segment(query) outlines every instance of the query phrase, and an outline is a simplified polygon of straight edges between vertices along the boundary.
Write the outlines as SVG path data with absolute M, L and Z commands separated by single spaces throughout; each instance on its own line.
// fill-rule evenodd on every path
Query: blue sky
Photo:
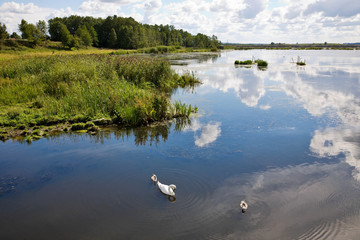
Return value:
M 40 20 L 47 20 L 54 17 L 62 17 L 72 15 L 91 16 L 104 18 L 110 15 L 116 15 L 124 17 L 132 17 L 141 23 L 156 24 L 169 24 L 195 34 L 200 32 L 209 35 L 216 35 L 223 42 L 256 43 L 268 43 L 272 42 L 293 43 L 334 42 L 342 43 L 347 42 L 360 42 L 360 0 L 304 0 L 300 1 L 286 0 L 177 0 L 173 1 L 163 0 L 64 0 L 60 1 L 40 0 L 18 0 L 8 1 L 0 0 L 0 22 L 5 23 L 9 32 L 17 31 L 17 26 L 23 18 L 32 24 Z

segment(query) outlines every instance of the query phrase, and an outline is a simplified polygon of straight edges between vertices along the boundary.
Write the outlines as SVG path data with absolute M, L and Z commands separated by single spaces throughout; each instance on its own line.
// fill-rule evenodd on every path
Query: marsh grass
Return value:
M 194 75 L 188 74 L 180 76 L 173 71 L 167 61 L 159 59 L 108 55 L 66 55 L 62 56 L 51 56 L 17 60 L 9 64 L 4 64 L 0 69 L 0 126 L 21 129 L 42 125 L 55 125 L 61 123 L 72 123 L 85 122 L 99 118 L 112 119 L 114 123 L 131 126 L 136 126 L 166 119 L 179 115 L 190 115 L 183 114 L 183 110 L 176 110 L 174 114 L 168 109 L 172 108 L 168 98 L 171 89 L 193 83 L 198 81 Z M 182 105 L 182 109 L 187 107 Z
M 263 68 L 268 66 L 268 63 L 266 61 L 259 59 L 257 60 L 251 60 L 241 61 L 237 60 L 233 63 L 236 65 L 250 65 L 257 64 L 258 67 Z

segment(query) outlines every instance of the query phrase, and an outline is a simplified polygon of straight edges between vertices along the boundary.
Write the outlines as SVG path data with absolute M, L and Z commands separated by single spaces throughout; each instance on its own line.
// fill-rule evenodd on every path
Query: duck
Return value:
M 247 203 L 243 200 L 242 202 L 241 200 L 240 206 L 242 210 L 243 213 L 245 213 L 245 211 L 246 211 L 248 207 Z
M 173 197 L 175 196 L 176 185 L 172 184 L 168 185 L 160 183 L 158 180 L 156 175 L 154 173 L 151 178 L 152 181 L 159 187 L 160 191 L 166 195 Z

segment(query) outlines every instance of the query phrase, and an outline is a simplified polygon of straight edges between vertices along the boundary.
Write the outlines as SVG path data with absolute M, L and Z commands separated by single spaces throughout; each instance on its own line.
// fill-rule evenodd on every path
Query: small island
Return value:
M 255 64 L 259 67 L 267 67 L 268 65 L 269 64 L 265 61 L 260 59 L 256 60 L 249 60 L 241 61 L 237 60 L 233 63 L 236 65 L 251 65 Z

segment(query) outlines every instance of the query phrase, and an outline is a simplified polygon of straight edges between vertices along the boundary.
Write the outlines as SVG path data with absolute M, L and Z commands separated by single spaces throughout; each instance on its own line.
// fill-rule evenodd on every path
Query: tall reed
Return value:
M 61 122 L 69 122 L 86 121 L 100 117 L 112 118 L 117 123 L 131 126 L 144 124 L 172 117 L 169 113 L 170 103 L 168 99 L 167 91 L 180 85 L 182 86 L 192 82 L 199 81 L 192 75 L 180 76 L 173 71 L 167 61 L 150 58 L 130 57 L 107 55 L 67 55 L 65 56 L 52 56 L 29 59 L 19 60 L 0 67 L 0 126 L 16 126 L 20 124 L 28 126 L 45 124 L 49 125 Z

